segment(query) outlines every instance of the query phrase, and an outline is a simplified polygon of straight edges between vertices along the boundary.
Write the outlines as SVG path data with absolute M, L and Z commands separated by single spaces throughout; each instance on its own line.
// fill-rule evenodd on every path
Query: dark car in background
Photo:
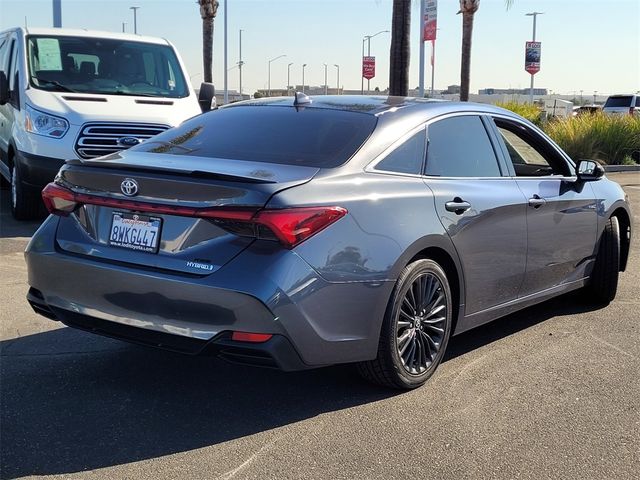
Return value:
M 630 212 L 622 188 L 604 177 L 602 168 L 591 160 L 576 164 L 536 127 L 511 112 L 486 105 L 429 101 L 405 98 L 332 96 L 312 98 L 298 96 L 242 102 L 199 116 L 140 145 L 103 158 L 69 160 L 42 195 L 51 214 L 31 240 L 26 252 L 30 287 L 28 299 L 37 313 L 77 328 L 125 340 L 191 354 L 213 353 L 232 361 L 293 370 L 356 362 L 364 377 L 396 389 L 421 386 L 440 364 L 451 336 L 552 297 L 583 288 L 591 299 L 606 303 L 615 297 L 619 271 L 626 269 L 631 234 Z

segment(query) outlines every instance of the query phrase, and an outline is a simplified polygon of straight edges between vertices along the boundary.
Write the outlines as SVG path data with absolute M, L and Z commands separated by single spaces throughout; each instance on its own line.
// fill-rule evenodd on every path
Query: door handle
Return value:
M 455 197 L 453 200 L 445 203 L 445 208 L 447 211 L 455 213 L 456 215 L 460 215 L 471 208 L 471 204 L 463 200 L 459 197 Z
M 546 204 L 546 200 L 542 198 L 536 194 L 534 194 L 533 197 L 529 198 L 528 201 L 529 206 L 533 207 L 533 208 L 537 209 Z

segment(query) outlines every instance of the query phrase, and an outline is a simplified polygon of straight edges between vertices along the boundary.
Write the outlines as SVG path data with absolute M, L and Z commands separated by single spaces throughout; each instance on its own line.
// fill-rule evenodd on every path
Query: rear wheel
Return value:
M 358 364 L 359 373 L 368 380 L 387 387 L 402 389 L 412 389 L 423 385 L 432 375 L 443 358 L 452 329 L 452 296 L 445 272 L 436 262 L 426 259 L 416 260 L 405 268 L 398 280 L 386 312 L 381 331 L 377 359 Z
M 11 183 L 10 187 L 11 199 L 11 209 L 13 217 L 18 220 L 30 220 L 35 218 L 39 215 L 41 202 L 40 199 L 23 181 L 20 174 L 20 169 L 12 163 L 11 168 Z
M 606 304 L 610 302 L 615 298 L 617 291 L 618 280 L 620 265 L 620 235 L 618 218 L 614 216 L 609 219 L 606 224 L 600 239 L 599 245 L 594 267 L 590 277 L 586 291 L 590 300 Z

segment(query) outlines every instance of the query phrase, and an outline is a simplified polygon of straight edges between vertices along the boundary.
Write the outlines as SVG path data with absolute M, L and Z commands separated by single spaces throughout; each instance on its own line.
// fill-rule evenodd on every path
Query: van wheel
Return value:
M 619 223 L 617 217 L 613 216 L 607 222 L 600 239 L 598 251 L 593 269 L 585 292 L 590 300 L 599 303 L 609 304 L 615 297 L 617 292 L 618 280 L 620 265 L 620 238 Z
M 421 386 L 431 377 L 443 358 L 451 332 L 453 311 L 451 290 L 444 271 L 435 261 L 422 259 L 409 264 L 400 275 L 386 311 L 381 331 L 377 359 L 358 364 L 359 373 L 369 381 L 388 387 L 400 389 L 412 389 Z
M 11 209 L 13 217 L 17 220 L 31 220 L 39 216 L 41 202 L 39 197 L 34 194 L 23 182 L 20 175 L 20 170 L 15 165 L 11 165 Z

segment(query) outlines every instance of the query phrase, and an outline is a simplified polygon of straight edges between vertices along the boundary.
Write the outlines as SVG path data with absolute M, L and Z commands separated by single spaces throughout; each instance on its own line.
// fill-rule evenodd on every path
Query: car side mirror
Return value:
M 597 180 L 603 176 L 605 172 L 604 168 L 600 164 L 595 161 L 591 160 L 582 160 L 578 162 L 577 169 L 577 176 L 579 180 L 584 181 L 592 181 Z
M 0 106 L 6 104 L 10 99 L 9 85 L 6 73 L 4 71 L 0 71 Z
M 213 108 L 215 108 L 215 89 L 213 84 L 206 82 L 202 82 L 200 88 L 198 96 L 198 100 L 201 109 L 203 113 L 209 111 Z

